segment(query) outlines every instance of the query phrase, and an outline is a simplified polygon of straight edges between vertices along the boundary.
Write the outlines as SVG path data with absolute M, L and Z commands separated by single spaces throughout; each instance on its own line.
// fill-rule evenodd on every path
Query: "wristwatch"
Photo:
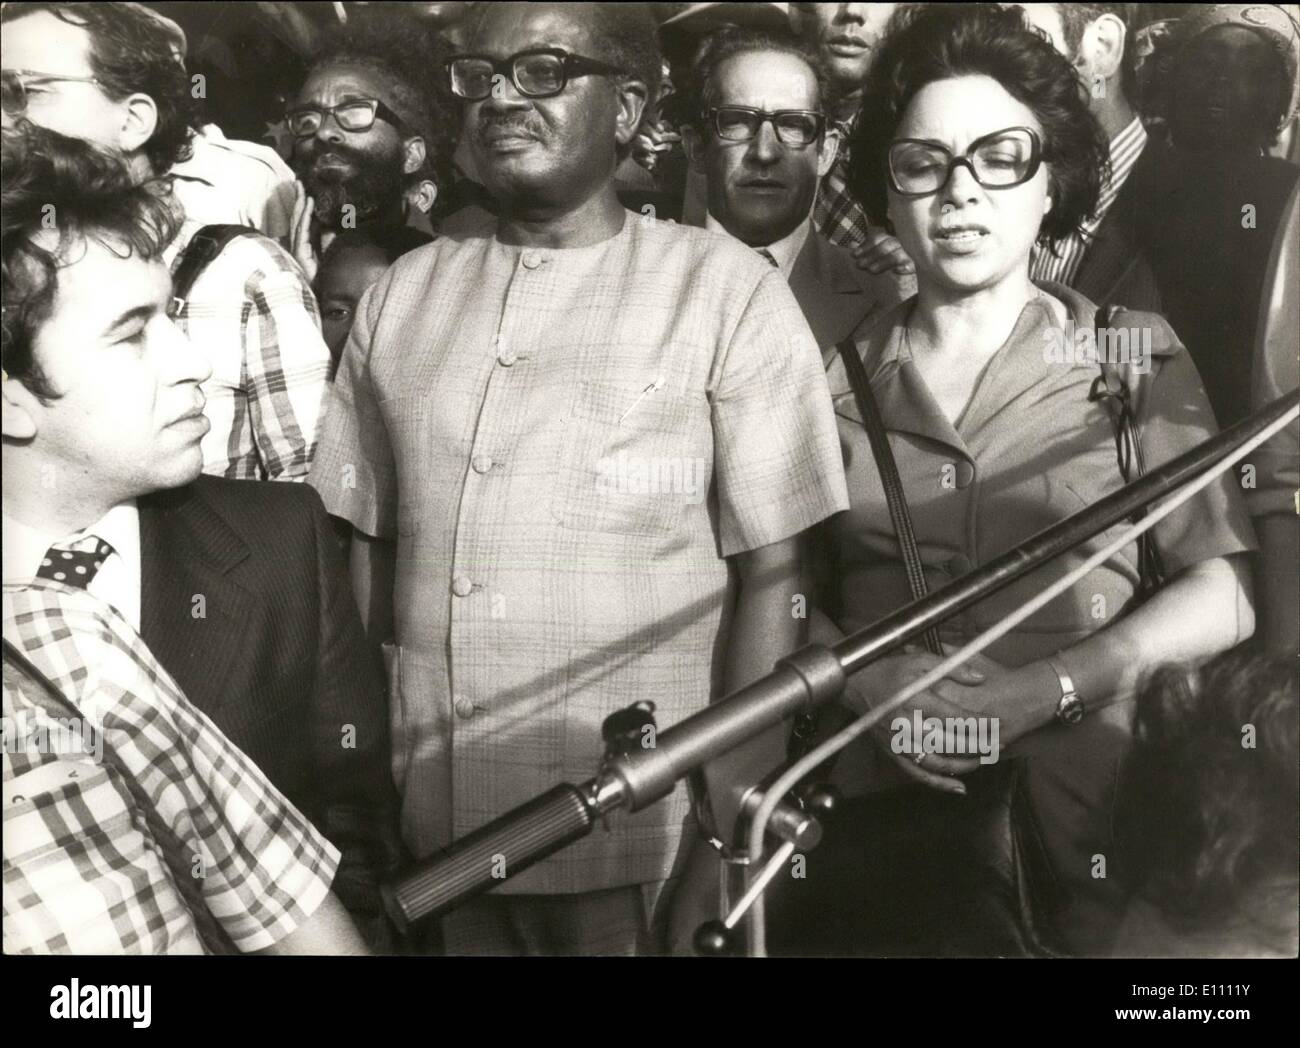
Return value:
M 1083 718 L 1086 712 L 1084 704 L 1076 691 L 1071 677 L 1065 672 L 1054 661 L 1048 660 L 1048 664 L 1057 674 L 1062 694 L 1055 713 L 1056 719 L 1063 724 L 1072 725 L 1079 723 Z

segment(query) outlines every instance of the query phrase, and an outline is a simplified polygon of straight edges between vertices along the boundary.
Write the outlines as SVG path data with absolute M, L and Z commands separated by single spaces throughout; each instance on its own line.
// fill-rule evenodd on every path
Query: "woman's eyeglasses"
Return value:
M 726 141 L 748 142 L 758 135 L 763 124 L 770 121 L 781 144 L 793 148 L 805 148 L 819 138 L 825 126 L 825 116 L 814 111 L 792 110 L 768 111 L 738 106 L 720 106 L 707 109 L 704 115 L 711 123 L 718 137 Z
M 479 101 L 492 95 L 498 76 L 510 80 L 521 97 L 544 98 L 561 94 L 570 79 L 590 75 L 612 75 L 622 72 L 611 65 L 570 53 L 558 48 L 541 48 L 522 51 L 504 59 L 497 59 L 484 55 L 462 55 L 454 57 L 446 63 L 452 92 L 463 100 Z
M 297 137 L 305 137 L 316 133 L 324 122 L 326 116 L 332 114 L 339 127 L 345 131 L 358 132 L 370 129 L 377 118 L 382 118 L 400 130 L 403 126 L 400 117 L 377 99 L 352 99 L 331 107 L 305 105 L 292 108 L 286 111 L 286 119 L 290 132 Z
M 901 196 L 921 197 L 937 193 L 947 184 L 957 166 L 966 165 L 977 183 L 987 189 L 1007 189 L 1023 184 L 1035 176 L 1042 162 L 1041 139 L 1036 131 L 1025 127 L 1013 127 L 985 135 L 971 143 L 965 154 L 955 155 L 940 143 L 919 139 L 901 139 L 891 143 L 888 153 L 888 171 L 891 188 Z
M 31 93 L 39 93 L 43 84 L 62 82 L 100 84 L 99 78 L 58 75 L 28 70 L 5 69 L 0 71 L 0 106 L 5 114 L 16 115 L 26 112 Z

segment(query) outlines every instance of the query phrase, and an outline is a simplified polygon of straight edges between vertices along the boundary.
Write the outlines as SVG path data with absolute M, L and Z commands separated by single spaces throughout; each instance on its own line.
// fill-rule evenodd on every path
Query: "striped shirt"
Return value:
M 814 226 L 830 243 L 848 250 L 865 243 L 871 226 L 865 211 L 855 195 L 849 190 L 849 142 L 853 129 L 853 121 L 838 121 L 835 125 L 841 136 L 837 157 L 831 168 L 820 182 L 812 214 Z
M 1101 189 L 1096 217 L 1083 224 L 1083 235 L 1078 231 L 1073 232 L 1057 246 L 1058 255 L 1046 248 L 1036 247 L 1031 261 L 1030 276 L 1035 281 L 1050 281 L 1072 286 L 1088 247 L 1088 242 L 1100 227 L 1147 143 L 1148 136 L 1140 119 L 1136 117 L 1109 142 L 1111 176 Z
M 205 412 L 212 426 L 202 443 L 205 473 L 233 479 L 303 480 L 308 473 L 314 453 L 332 358 L 321 334 L 318 307 L 308 283 L 292 257 L 275 242 L 258 234 L 234 238 L 199 274 L 176 321 L 193 343 L 204 350 L 214 373 L 201 387 L 207 399 Z M 187 220 L 165 256 L 174 274 L 185 246 L 201 225 Z
M 6 662 L 4 679 L 3 846 L 3 948 L 6 953 L 159 954 L 204 952 L 193 920 L 145 818 L 114 768 L 125 768 L 186 848 L 210 911 L 239 950 L 246 952 L 273 946 L 300 926 L 326 898 L 340 855 L 201 711 L 194 707 L 117 612 L 87 591 L 39 578 L 24 586 L 3 587 L 3 633 L 65 696 L 82 717 L 75 731 L 38 687 Z M 116 753 L 116 762 L 101 761 L 104 748 Z

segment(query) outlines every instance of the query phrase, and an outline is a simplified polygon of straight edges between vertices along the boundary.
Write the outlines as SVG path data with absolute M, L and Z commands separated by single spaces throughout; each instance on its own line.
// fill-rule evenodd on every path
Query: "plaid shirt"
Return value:
M 837 121 L 835 125 L 841 136 L 836 160 L 819 185 L 813 211 L 813 222 L 819 232 L 833 244 L 848 249 L 858 246 L 866 241 L 870 225 L 865 211 L 848 189 L 849 143 L 853 128 L 853 121 Z
M 66 696 L 105 748 L 111 748 L 176 834 L 188 846 L 210 910 L 240 951 L 271 947 L 299 926 L 326 897 L 340 856 L 205 715 L 192 706 L 117 612 L 86 592 L 40 578 L 23 587 L 4 586 L 4 633 Z M 4 771 L 3 946 L 7 953 L 203 953 L 191 918 L 144 817 L 111 767 L 94 761 L 93 747 L 57 749 L 41 739 L 57 724 L 38 688 L 6 667 L 3 696 L 6 728 Z
M 332 359 L 322 336 L 317 303 L 307 281 L 291 256 L 275 242 L 258 234 L 236 238 L 199 273 L 177 322 L 193 342 L 205 350 L 214 374 L 202 387 L 207 399 L 206 414 L 212 425 L 202 444 L 205 473 L 233 479 L 304 480 L 312 462 Z M 201 224 L 187 220 L 165 255 L 174 273 L 184 248 Z
M 367 534 L 396 540 L 396 650 L 390 651 L 395 777 L 403 793 L 403 829 L 410 848 L 423 856 L 562 781 L 581 782 L 600 764 L 602 718 L 638 700 L 654 701 L 660 729 L 703 709 L 718 692 L 719 653 L 735 596 L 727 557 L 793 536 L 845 506 L 842 463 L 820 353 L 788 285 L 757 253 L 726 236 L 628 214 L 620 233 L 596 245 L 560 250 L 508 246 L 492 235 L 436 242 L 403 256 L 363 298 L 333 386 L 318 458 L 310 479 L 331 511 Z M 685 789 L 576 843 L 501 886 L 504 892 L 579 892 L 666 879 L 688 826 Z

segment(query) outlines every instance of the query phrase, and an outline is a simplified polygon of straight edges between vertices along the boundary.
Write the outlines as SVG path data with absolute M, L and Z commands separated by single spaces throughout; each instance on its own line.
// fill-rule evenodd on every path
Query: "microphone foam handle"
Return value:
M 417 922 L 450 909 L 461 902 L 503 882 L 571 842 L 589 833 L 596 817 L 579 789 L 571 784 L 561 784 L 455 842 L 449 849 L 429 858 L 395 882 L 382 886 L 383 902 L 396 925 L 404 931 Z

